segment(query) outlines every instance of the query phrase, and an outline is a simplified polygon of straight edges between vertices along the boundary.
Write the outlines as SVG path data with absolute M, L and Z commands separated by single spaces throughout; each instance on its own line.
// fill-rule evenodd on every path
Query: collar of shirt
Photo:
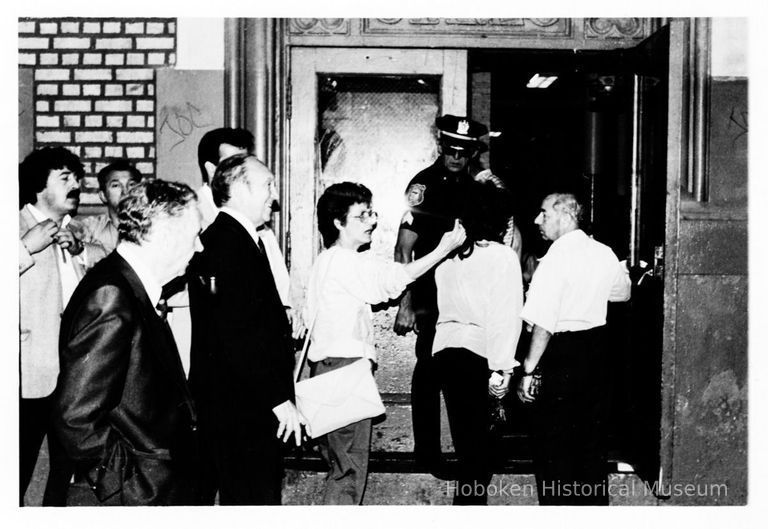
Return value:
M 554 250 L 558 252 L 560 248 L 565 248 L 574 245 L 581 244 L 584 240 L 590 238 L 580 229 L 576 229 L 561 236 L 554 241 L 550 247 L 550 251 Z
M 43 222 L 47 220 L 52 220 L 41 211 L 37 207 L 32 204 L 27 203 L 27 208 L 30 213 L 37 222 Z M 66 214 L 62 220 L 60 228 L 63 228 L 67 226 L 71 220 L 70 215 Z
M 124 241 L 118 244 L 116 250 L 131 267 L 137 275 L 145 290 L 153 307 L 156 307 L 162 295 L 162 286 L 143 262 L 136 244 Z
M 260 238 L 256 228 L 252 221 L 249 219 L 242 213 L 226 206 L 224 206 L 219 210 L 229 215 L 242 225 L 252 238 L 255 243 L 258 247 Z
M 198 199 L 198 207 L 203 217 L 205 224 L 208 225 L 212 223 L 218 214 L 219 209 L 215 204 L 212 194 L 212 191 L 209 185 L 204 183 L 196 192 Z

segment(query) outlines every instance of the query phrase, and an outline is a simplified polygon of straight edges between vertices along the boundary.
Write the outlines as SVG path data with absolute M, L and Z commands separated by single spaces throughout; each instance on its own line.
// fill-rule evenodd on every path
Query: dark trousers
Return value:
M 417 322 L 419 331 L 415 345 L 416 361 L 413 373 L 411 391 L 412 420 L 414 436 L 414 454 L 418 462 L 430 466 L 439 465 L 441 457 L 440 392 L 440 383 L 432 353 L 432 346 L 435 332 L 436 316 L 418 316 Z
M 463 348 L 449 348 L 436 353 L 435 359 L 445 401 L 451 434 L 458 462 L 456 487 L 453 501 L 454 505 L 487 505 L 487 487 L 492 476 L 490 469 L 490 452 L 491 448 L 488 385 L 489 374 L 487 359 Z
M 214 447 L 214 435 L 215 430 L 212 426 L 214 420 L 205 418 L 210 415 L 204 410 L 199 408 L 199 421 L 198 430 L 200 447 L 192 471 L 193 476 L 192 481 L 193 498 L 192 505 L 213 506 L 219 489 L 219 482 Z
M 372 426 L 372 419 L 364 419 L 333 431 L 319 438 L 318 443 L 321 455 L 329 468 L 323 497 L 323 505 L 361 505 L 367 482 Z M 361 358 L 327 358 L 312 365 L 312 376 L 320 375 L 348 365 Z
M 607 380 L 603 375 L 605 360 L 604 327 L 586 331 L 557 333 L 553 335 L 541 360 L 542 386 L 536 405 L 536 445 L 535 458 L 537 487 L 540 505 L 608 505 L 607 477 L 604 447 L 606 407 L 610 392 Z
M 274 417 L 265 417 L 256 428 L 231 425 L 214 432 L 214 458 L 216 466 L 220 505 L 280 505 L 282 497 L 283 459 L 282 441 L 276 437 L 277 423 Z
M 74 466 L 67 456 L 65 451 L 52 429 L 51 415 L 53 400 L 52 396 L 35 399 L 21 398 L 19 412 L 20 416 L 19 441 L 20 450 L 19 501 L 20 506 L 24 505 L 24 496 L 31 480 L 43 440 L 47 434 L 49 457 L 49 473 L 43 499 L 43 506 L 65 506 L 70 482 L 74 470 Z

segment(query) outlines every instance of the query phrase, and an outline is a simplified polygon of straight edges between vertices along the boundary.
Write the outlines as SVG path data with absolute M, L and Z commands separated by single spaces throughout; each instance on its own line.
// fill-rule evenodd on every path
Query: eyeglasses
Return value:
M 466 158 L 471 157 L 474 153 L 474 149 L 468 148 L 460 149 L 462 148 L 456 148 L 452 146 L 443 144 L 441 146 L 443 154 L 449 157 L 453 157 Z
M 371 210 L 365 210 L 359 215 L 351 216 L 351 218 L 356 218 L 362 222 L 369 221 L 377 221 L 378 217 L 378 212 Z

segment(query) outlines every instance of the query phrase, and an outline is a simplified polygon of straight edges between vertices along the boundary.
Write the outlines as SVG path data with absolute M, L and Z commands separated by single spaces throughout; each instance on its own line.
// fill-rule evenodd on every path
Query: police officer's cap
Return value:
M 479 123 L 464 116 L 456 116 L 448 114 L 437 118 L 436 122 L 436 126 L 438 130 L 439 140 L 442 146 L 458 150 L 479 151 L 483 151 L 488 147 L 479 139 L 488 133 L 487 127 Z

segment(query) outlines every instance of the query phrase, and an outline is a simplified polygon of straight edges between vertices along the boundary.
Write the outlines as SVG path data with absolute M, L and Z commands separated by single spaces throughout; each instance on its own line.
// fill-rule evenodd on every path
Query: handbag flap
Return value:
M 333 407 L 341 406 L 352 394 L 372 403 L 378 403 L 380 399 L 370 367 L 370 362 L 366 359 L 362 359 L 345 366 L 302 381 L 296 384 L 296 393 L 298 398 L 309 403 L 320 404 Z

